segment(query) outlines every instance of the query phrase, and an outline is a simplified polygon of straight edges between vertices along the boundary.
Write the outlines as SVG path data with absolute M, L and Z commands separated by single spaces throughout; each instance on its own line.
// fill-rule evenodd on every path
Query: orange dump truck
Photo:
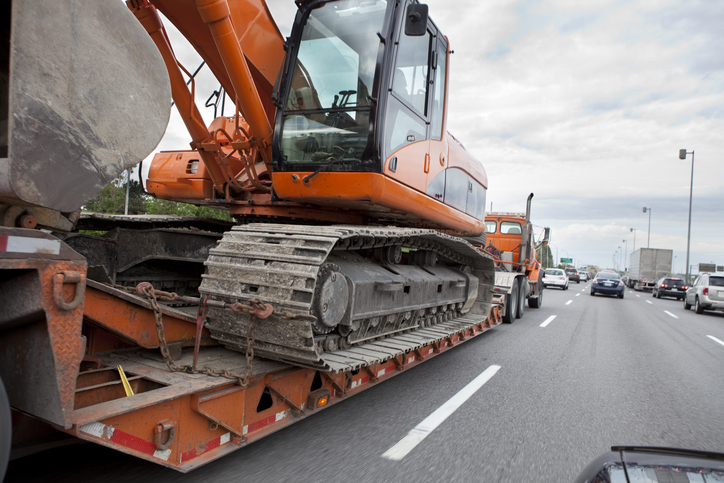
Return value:
M 549 229 L 545 227 L 544 238 L 536 246 L 530 218 L 531 201 L 533 197 L 532 192 L 527 199 L 526 213 L 496 212 L 487 212 L 485 219 L 485 230 L 488 244 L 487 249 L 496 259 L 495 288 L 496 293 L 505 295 L 505 303 L 503 317 L 504 323 L 512 323 L 515 319 L 523 316 L 526 299 L 530 308 L 541 308 L 543 297 L 542 268 L 536 254 L 536 247 L 548 243 Z

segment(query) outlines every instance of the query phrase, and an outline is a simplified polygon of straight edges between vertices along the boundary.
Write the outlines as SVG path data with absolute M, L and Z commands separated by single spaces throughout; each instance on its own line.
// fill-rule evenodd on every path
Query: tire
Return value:
M 622 299 L 624 298 L 624 294 L 622 291 L 622 293 L 618 295 L 618 298 Z
M 12 435 L 12 419 L 9 399 L 1 378 L 0 380 L 0 482 L 4 479 L 10 455 Z
M 524 314 L 526 302 L 525 291 L 525 283 L 519 283 L 518 309 L 516 314 L 516 318 L 521 319 Z
M 684 309 L 686 310 L 690 310 L 692 306 L 687 301 L 685 297 L 684 298 Z
M 695 310 L 697 314 L 702 314 L 704 313 L 704 309 L 701 305 L 699 300 L 697 296 L 695 303 Z
M 594 296 L 595 294 L 594 290 L 591 290 L 590 293 L 591 296 Z
M 513 285 L 511 289 L 511 293 L 506 296 L 506 310 L 503 316 L 503 323 L 511 324 L 515 320 L 517 315 L 518 301 L 519 292 L 517 280 L 514 280 Z
M 567 284 L 566 284 L 563 289 L 564 290 L 568 290 L 568 288 L 569 288 Z
M 657 291 L 656 296 L 657 299 L 661 299 L 661 295 L 660 292 Z

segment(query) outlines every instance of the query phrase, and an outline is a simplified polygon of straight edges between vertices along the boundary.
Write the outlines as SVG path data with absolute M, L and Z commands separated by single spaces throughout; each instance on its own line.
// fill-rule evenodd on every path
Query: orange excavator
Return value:
M 225 235 L 211 251 L 199 292 L 203 297 L 231 303 L 258 298 L 282 310 L 310 317 L 292 326 L 285 319 L 268 320 L 255 336 L 256 353 L 268 358 L 326 368 L 332 367 L 322 354 L 350 348 L 372 340 L 472 314 L 487 317 L 492 300 L 488 289 L 479 289 L 480 284 L 491 285 L 493 261 L 459 237 L 479 242 L 484 234 L 484 212 L 487 177 L 480 163 L 447 131 L 448 66 L 451 52 L 448 41 L 429 17 L 427 7 L 414 1 L 350 0 L 300 2 L 291 36 L 284 42 L 263 0 L 130 0 L 129 7 L 149 33 L 167 65 L 174 100 L 191 136 L 191 150 L 156 154 L 150 169 L 146 189 L 158 198 L 227 208 L 241 224 Z M 187 88 L 188 72 L 177 62 L 158 12 L 170 20 L 196 49 L 234 103 L 233 115 L 218 117 L 206 127 L 193 100 L 194 87 Z M 239 350 L 246 350 L 247 323 L 210 307 L 208 326 L 216 340 Z

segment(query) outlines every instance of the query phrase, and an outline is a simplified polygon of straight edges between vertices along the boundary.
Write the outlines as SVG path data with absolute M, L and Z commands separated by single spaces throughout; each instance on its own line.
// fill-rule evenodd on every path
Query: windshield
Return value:
M 288 92 L 282 131 L 282 153 L 290 163 L 326 163 L 340 159 L 358 160 L 367 145 L 369 131 L 370 93 L 372 86 L 380 41 L 376 33 L 381 31 L 387 4 L 384 0 L 351 0 L 327 3 L 311 11 L 304 26 L 299 47 L 297 61 Z
M 546 270 L 545 273 L 546 276 L 562 276 L 564 275 L 563 271 L 555 269 L 553 270 Z

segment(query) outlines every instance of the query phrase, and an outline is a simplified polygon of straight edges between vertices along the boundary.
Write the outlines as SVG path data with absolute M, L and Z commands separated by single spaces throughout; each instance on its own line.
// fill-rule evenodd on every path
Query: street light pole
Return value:
M 632 252 L 636 251 L 635 250 L 636 233 L 636 229 L 634 228 L 630 228 L 630 232 L 633 232 L 634 234 L 634 238 Z
M 620 272 L 621 266 L 621 261 L 622 257 L 621 246 L 618 246 L 618 260 L 619 264 L 618 268 Z
M 687 250 L 686 265 L 687 269 L 686 278 L 688 284 L 689 282 L 690 273 L 689 268 L 690 244 L 691 220 L 692 206 L 693 186 L 694 164 L 694 151 L 688 152 L 684 149 L 680 149 L 679 154 L 679 159 L 686 159 L 686 154 L 692 154 L 691 173 L 690 195 L 689 206 L 688 232 L 687 237 Z
M 651 207 L 643 207 L 643 213 L 646 213 L 648 209 L 649 216 L 648 229 L 647 248 L 650 248 L 650 233 L 651 213 Z
M 623 241 L 625 244 L 624 256 L 623 265 L 623 271 L 626 272 L 626 264 L 627 244 L 627 240 L 623 240 Z

